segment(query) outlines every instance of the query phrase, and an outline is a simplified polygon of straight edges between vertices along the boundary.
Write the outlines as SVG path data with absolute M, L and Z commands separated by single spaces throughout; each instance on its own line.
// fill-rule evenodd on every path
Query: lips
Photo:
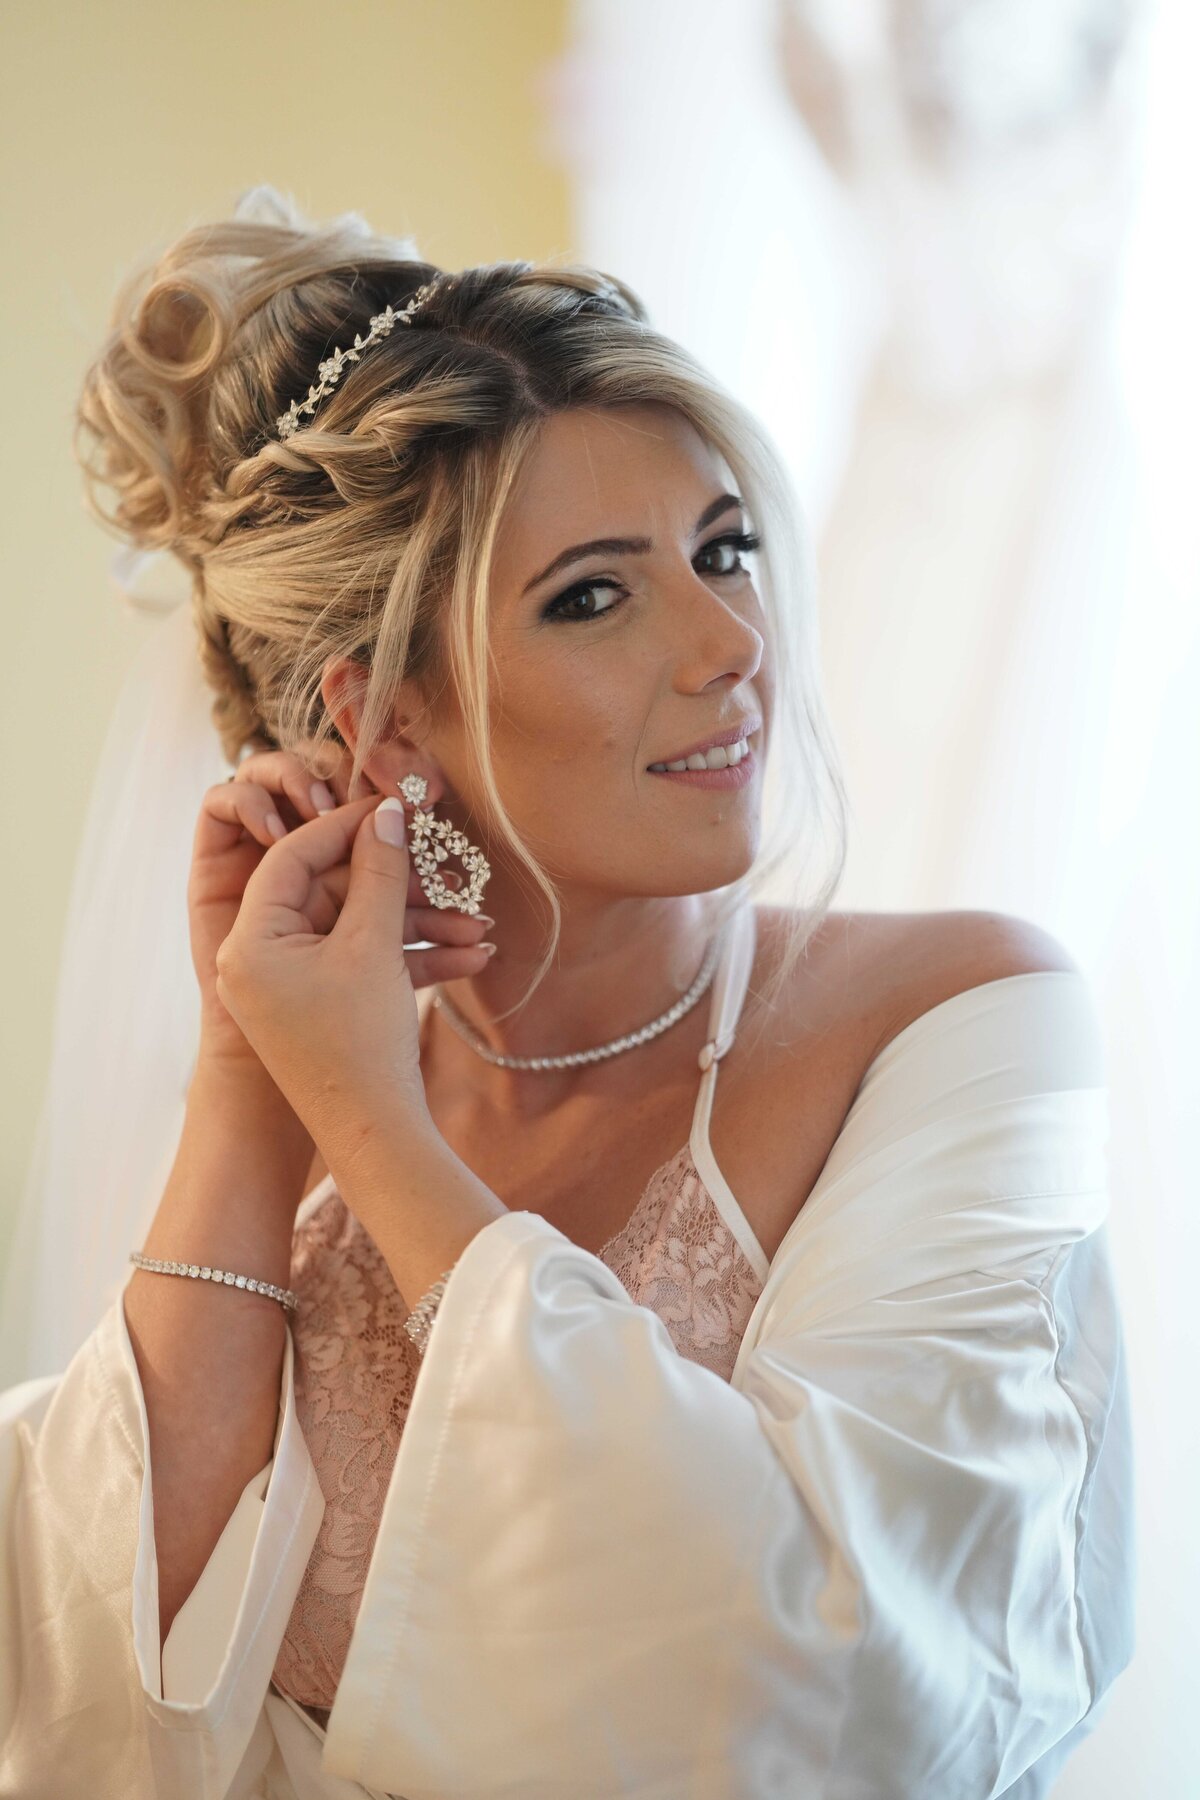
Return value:
M 727 747 L 735 743 L 748 740 L 761 726 L 761 719 L 748 719 L 728 728 L 724 731 L 696 742 L 690 747 L 675 751 L 668 755 L 654 759 L 648 768 L 684 761 L 690 756 L 704 753 L 715 747 Z
M 664 785 L 701 790 L 721 791 L 746 789 L 755 779 L 758 771 L 758 761 L 753 742 L 748 740 L 743 748 L 740 743 L 734 747 L 739 751 L 736 759 L 719 766 L 710 766 L 706 760 L 697 756 L 694 761 L 702 766 L 689 766 L 686 762 L 679 768 L 651 768 L 648 772 Z

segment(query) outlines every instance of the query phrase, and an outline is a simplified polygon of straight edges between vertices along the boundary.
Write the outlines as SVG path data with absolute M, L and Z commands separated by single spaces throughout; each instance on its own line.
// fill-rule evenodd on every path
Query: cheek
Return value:
M 627 732 L 613 719 L 611 709 L 592 697 L 576 696 L 570 705 L 544 708 L 538 717 L 515 721 L 503 744 L 493 743 L 493 753 L 510 812 L 533 846 L 555 858 L 565 858 L 558 868 L 578 871 L 590 861 L 590 846 L 609 843 L 636 796 L 636 775 L 643 728 L 641 721 L 631 722 Z
M 586 769 L 588 761 L 619 759 L 624 745 L 628 757 L 634 753 L 644 726 L 644 713 L 638 714 L 632 682 L 626 677 L 609 679 L 599 670 L 566 661 L 542 670 L 542 678 L 507 691 L 502 721 L 493 738 L 493 754 L 569 769 L 576 765 Z

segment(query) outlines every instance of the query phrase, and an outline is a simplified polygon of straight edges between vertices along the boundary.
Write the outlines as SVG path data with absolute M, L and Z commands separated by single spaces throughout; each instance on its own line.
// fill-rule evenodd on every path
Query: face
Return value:
M 672 408 L 639 406 L 566 412 L 549 419 L 506 513 L 491 572 L 491 640 L 494 658 L 491 746 L 498 786 L 516 826 L 559 886 L 565 909 L 584 915 L 615 900 L 707 892 L 739 878 L 752 863 L 759 843 L 763 748 L 770 731 L 773 695 L 764 658 L 765 622 L 746 551 L 727 541 L 755 524 L 736 503 L 717 504 L 733 490 L 724 464 Z M 412 740 L 422 772 L 440 772 L 430 796 L 453 821 L 479 833 L 461 720 L 443 715 Z M 650 771 L 749 718 L 749 779 L 739 786 L 707 786 Z M 599 538 L 645 539 L 644 551 L 592 551 L 546 574 L 567 550 Z M 486 909 L 501 918 L 509 878 L 492 846 L 485 847 L 493 872 Z

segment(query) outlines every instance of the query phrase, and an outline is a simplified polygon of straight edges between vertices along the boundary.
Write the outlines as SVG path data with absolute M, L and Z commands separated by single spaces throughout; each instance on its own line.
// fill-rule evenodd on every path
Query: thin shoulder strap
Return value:
M 701 1074 L 689 1143 L 692 1161 L 711 1200 L 760 1281 L 765 1281 L 769 1263 L 756 1235 L 716 1161 L 710 1141 L 709 1130 L 719 1062 L 733 1044 L 753 965 L 756 945 L 757 925 L 755 907 L 748 901 L 729 922 L 730 933 L 715 980 L 708 1040 L 698 1056 Z
M 699 1068 L 706 1075 L 727 1052 L 734 1041 L 754 959 L 756 944 L 756 922 L 754 905 L 747 901 L 728 922 L 725 942 L 714 978 L 708 1025 L 708 1038 L 699 1054 Z

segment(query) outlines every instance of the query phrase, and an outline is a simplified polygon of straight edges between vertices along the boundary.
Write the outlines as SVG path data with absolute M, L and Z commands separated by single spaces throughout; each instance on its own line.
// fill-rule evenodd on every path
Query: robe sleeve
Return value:
M 491 1223 L 468 1245 L 448 1281 L 414 1390 L 326 1743 L 323 1770 L 417 1800 L 464 1793 L 496 1800 L 574 1800 L 628 1793 L 748 1800 L 803 1794 L 807 1799 L 1036 1800 L 1132 1655 L 1132 1510 L 1122 1333 L 1105 1229 L 1107 1106 L 1097 1023 L 1084 977 L 1058 970 L 990 982 L 922 1015 L 873 1062 L 826 1168 L 773 1260 L 729 1381 L 677 1353 L 661 1318 L 633 1300 L 610 1269 L 533 1213 L 513 1212 Z
M 274 1456 L 246 1489 L 160 1652 L 152 1480 L 146 1409 L 120 1294 L 61 1375 L 25 1382 L 0 1395 L 0 1507 L 5 1548 L 0 1571 L 0 1800 L 61 1800 L 68 1794 L 95 1800 L 215 1800 L 267 1791 L 255 1784 L 273 1757 L 272 1731 L 264 1706 L 274 1662 L 323 1515 L 324 1502 L 295 1412 L 292 1334 L 287 1330 Z

